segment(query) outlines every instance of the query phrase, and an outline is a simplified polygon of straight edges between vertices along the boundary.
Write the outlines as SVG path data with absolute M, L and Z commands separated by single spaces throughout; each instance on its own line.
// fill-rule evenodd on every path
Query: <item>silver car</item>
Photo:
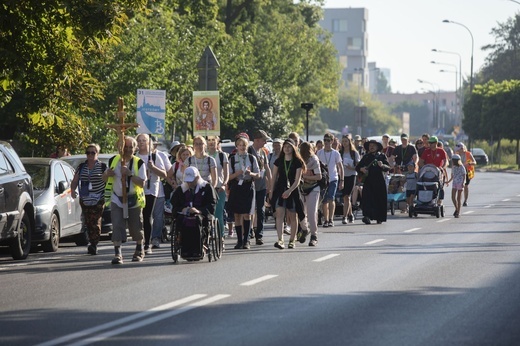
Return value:
M 35 230 L 31 241 L 33 246 L 41 244 L 43 251 L 48 252 L 56 252 L 61 238 L 72 236 L 77 245 L 87 245 L 88 242 L 85 234 L 82 229 L 81 214 L 81 208 L 79 203 L 79 199 L 72 199 L 70 186 L 74 175 L 74 169 L 67 163 L 59 159 L 45 158 L 20 158 L 33 181 L 35 213 Z

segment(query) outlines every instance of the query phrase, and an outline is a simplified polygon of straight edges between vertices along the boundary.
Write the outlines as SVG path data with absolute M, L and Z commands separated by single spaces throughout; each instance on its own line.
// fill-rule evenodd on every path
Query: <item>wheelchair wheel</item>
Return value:
M 216 256 L 219 260 L 222 257 L 224 242 L 222 234 L 222 230 L 220 229 L 220 225 L 218 221 L 219 220 L 216 220 L 215 225 L 216 225 L 215 229 L 216 241 Z
M 216 224 L 218 227 L 218 221 L 217 219 L 213 219 L 210 225 L 210 227 L 208 237 L 209 249 L 208 254 L 208 258 L 211 263 L 212 259 L 216 261 L 218 260 L 217 247 L 218 249 L 217 241 L 218 243 L 217 236 L 218 231 L 217 233 Z
M 178 236 L 177 231 L 174 223 L 173 222 L 170 226 L 171 233 L 170 234 L 171 252 L 172 258 L 174 263 L 177 263 L 179 258 L 178 251 L 179 251 Z

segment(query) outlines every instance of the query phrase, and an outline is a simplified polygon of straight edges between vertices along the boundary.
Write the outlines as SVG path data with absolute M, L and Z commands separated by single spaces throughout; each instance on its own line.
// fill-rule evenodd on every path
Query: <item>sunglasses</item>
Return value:
M 92 151 L 86 151 L 85 153 L 88 155 L 94 155 L 98 152 Z

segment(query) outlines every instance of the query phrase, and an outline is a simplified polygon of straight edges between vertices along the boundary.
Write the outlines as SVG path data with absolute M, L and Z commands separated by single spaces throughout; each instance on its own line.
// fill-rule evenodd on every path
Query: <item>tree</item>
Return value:
M 49 139 L 60 137 L 65 123 L 77 124 L 83 133 L 87 132 L 79 116 L 86 117 L 94 111 L 89 105 L 94 99 L 102 97 L 100 85 L 86 68 L 85 55 L 101 53 L 104 48 L 117 42 L 119 33 L 123 30 L 124 24 L 132 10 L 142 8 L 146 0 L 69 1 L 55 0 L 43 1 L 35 0 L 7 1 L 0 6 L 0 114 L 1 136 L 5 138 L 17 133 L 31 134 L 39 137 L 31 138 L 31 142 L 43 145 Z M 66 143 L 75 146 L 76 142 Z

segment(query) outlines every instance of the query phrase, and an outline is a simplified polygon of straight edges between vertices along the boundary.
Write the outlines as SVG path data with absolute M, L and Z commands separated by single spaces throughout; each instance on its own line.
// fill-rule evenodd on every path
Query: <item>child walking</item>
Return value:
M 447 186 L 452 181 L 452 201 L 455 208 L 454 217 L 458 218 L 460 214 L 462 195 L 464 188 L 465 181 L 466 177 L 466 169 L 461 161 L 461 157 L 457 154 L 452 155 L 452 164 L 451 175 L 450 179 L 446 183 Z
M 410 161 L 407 166 L 407 171 L 405 175 L 406 179 L 406 191 L 407 205 L 407 209 L 408 209 L 413 206 L 414 201 L 415 199 L 418 174 L 415 170 L 415 163 L 412 161 Z

